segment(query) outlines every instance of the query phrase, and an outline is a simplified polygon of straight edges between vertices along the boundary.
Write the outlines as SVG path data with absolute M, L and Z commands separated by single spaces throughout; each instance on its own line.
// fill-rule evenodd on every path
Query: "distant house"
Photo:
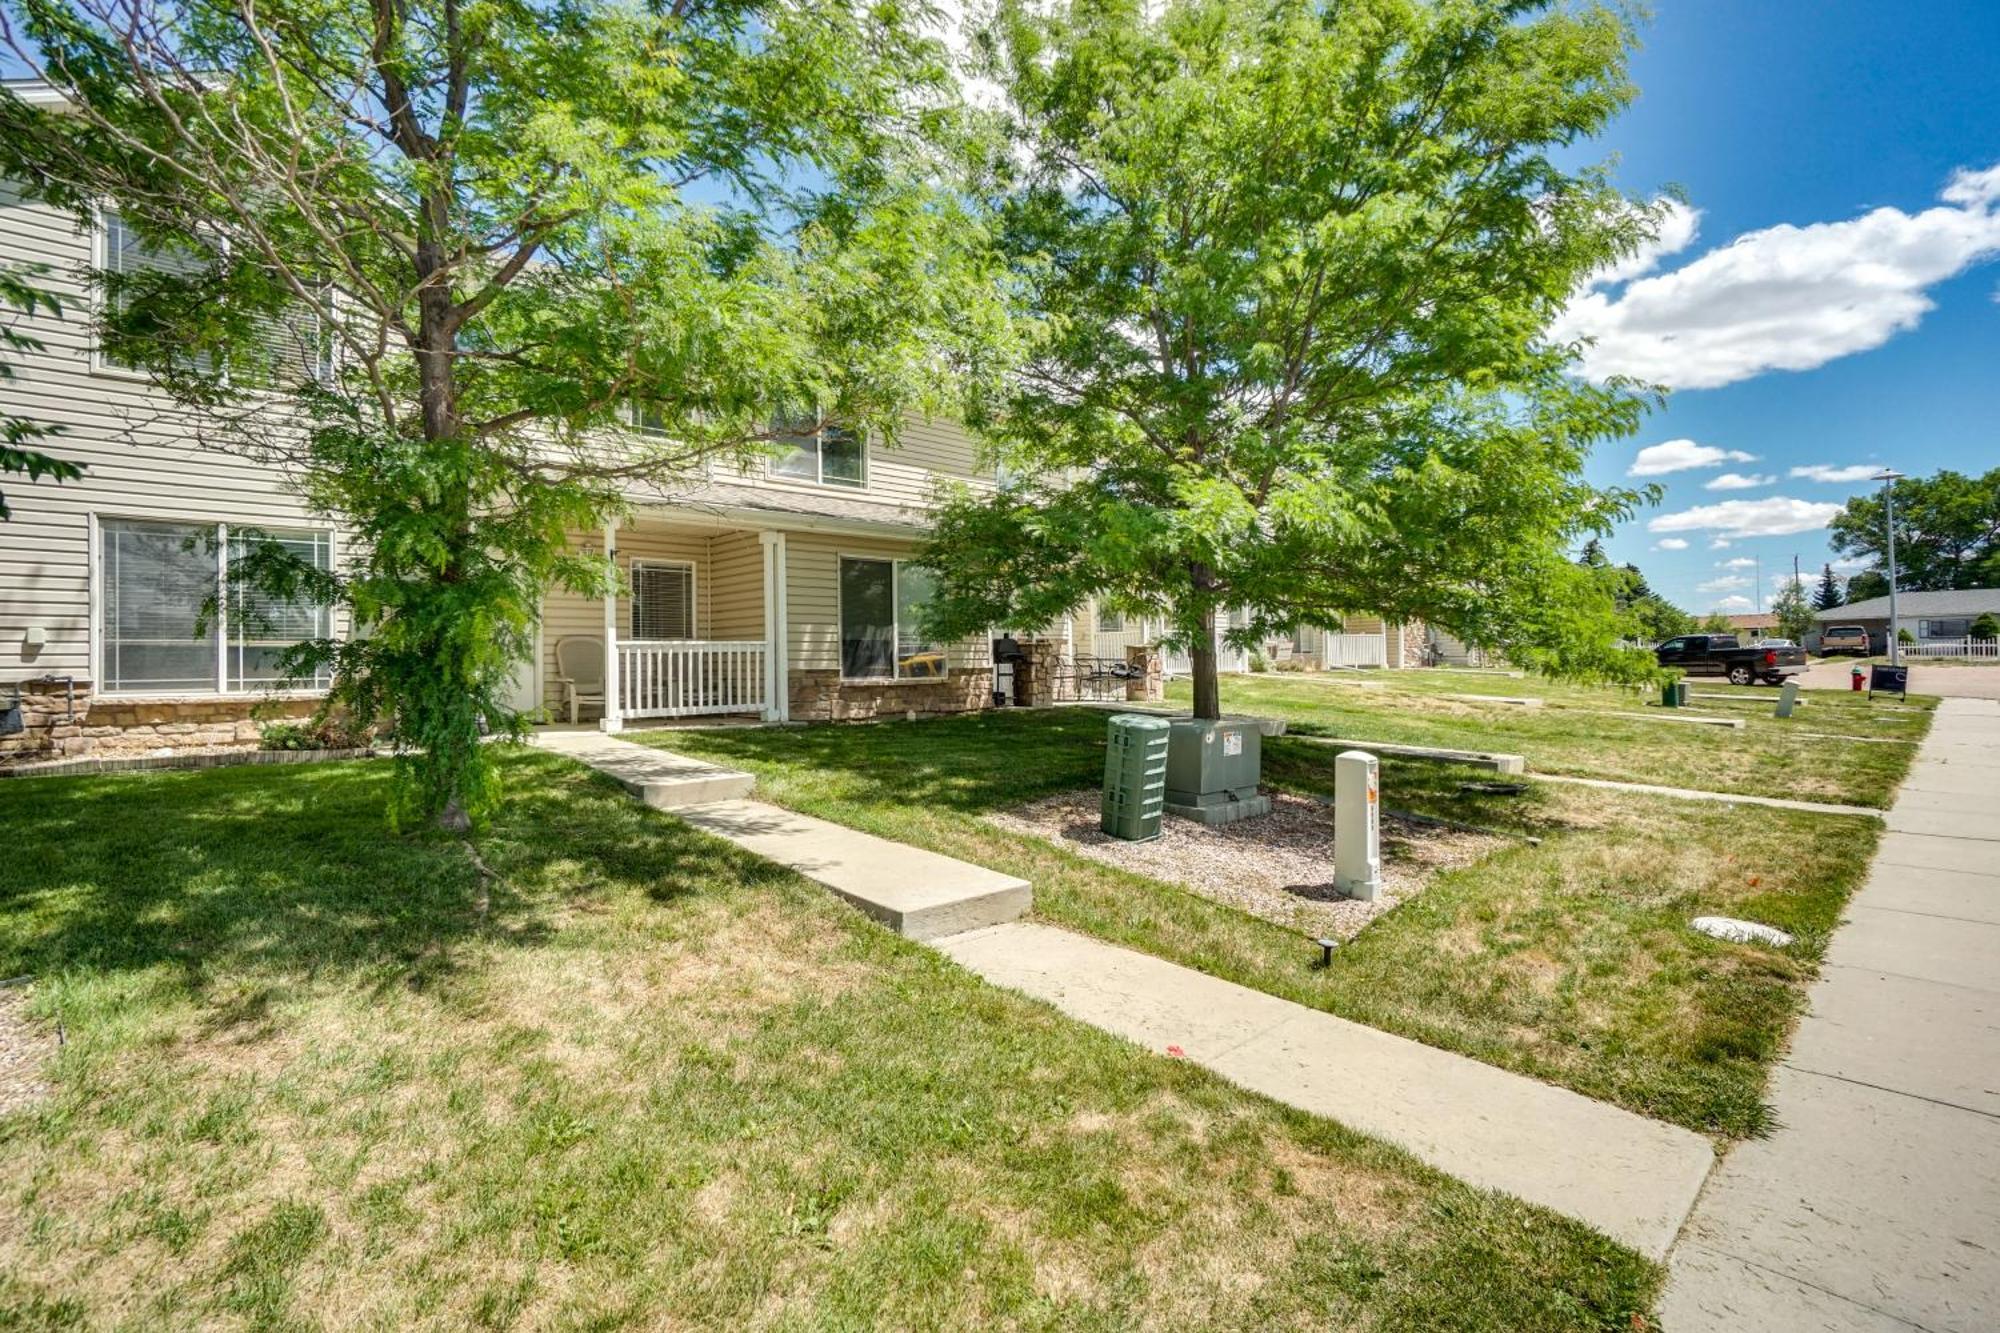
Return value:
M 1762 637 L 1770 634 L 1778 628 L 1778 619 L 1775 613 L 1765 613 L 1732 615 L 1725 617 L 1727 624 L 1740 636 Z
M 1980 615 L 1989 613 L 2000 619 L 2000 587 L 1946 591 L 1900 591 L 1897 597 L 1897 615 L 1900 626 L 1912 635 L 1920 649 L 1925 646 L 1942 648 L 1955 641 L 1967 640 L 1973 623 Z M 1814 613 L 1814 618 L 1822 628 L 1831 625 L 1860 625 L 1868 630 L 1873 651 L 1886 653 L 1889 631 L 1889 598 L 1885 595 Z

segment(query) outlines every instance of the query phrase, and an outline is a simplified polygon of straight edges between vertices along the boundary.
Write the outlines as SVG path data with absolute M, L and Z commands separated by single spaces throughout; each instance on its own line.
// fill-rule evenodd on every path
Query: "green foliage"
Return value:
M 2000 585 L 2000 467 L 1975 477 L 1947 469 L 1924 478 L 1906 478 L 1890 483 L 1894 495 L 1898 588 L 1911 591 L 1949 590 Z M 1843 512 L 1832 520 L 1829 541 L 1835 552 L 1870 559 L 1872 577 L 1882 585 L 1867 596 L 1886 594 L 1886 532 L 1883 499 L 1879 491 L 1849 498 Z M 1863 600 L 1864 593 L 1855 590 L 1864 576 L 1857 576 L 1848 591 L 1848 601 Z
M 2000 638 L 2000 618 L 1989 612 L 1984 612 L 1970 626 L 1970 637 L 1985 640 Z
M 1915 643 L 1915 638 L 1911 631 L 1906 627 L 1899 627 L 1897 631 L 1897 640 L 1899 644 L 1907 645 Z
M 1736 631 L 1729 621 L 1728 617 L 1718 612 L 1712 612 L 1699 619 L 1698 632 L 1709 634 L 1734 634 Z
M 909 413 L 976 413 L 977 387 L 1006 365 L 1011 322 L 981 228 L 933 159 L 953 116 L 942 50 L 901 6 L 800 6 L 757 0 L 648 8 L 604 0 L 540 7 L 509 0 L 275 0 L 251 10 L 219 0 L 137 0 L 129 34 L 86 0 L 8 0 L 25 58 L 71 102 L 57 112 L 0 92 L 0 172 L 82 215 L 106 201 L 131 231 L 170 258 L 163 270 L 97 274 L 104 345 L 197 411 L 202 442 L 272 459 L 299 478 L 310 501 L 350 531 L 342 570 L 314 572 L 263 543 L 240 575 L 261 596 L 307 595 L 345 606 L 355 635 L 302 648 L 292 666 L 332 668 L 331 706 L 382 729 L 400 754 L 397 811 L 460 825 L 490 809 L 498 791 L 481 736 L 519 731 L 507 682 L 531 651 L 539 598 L 550 585 L 602 594 L 612 573 L 569 543 L 642 495 L 687 485 L 713 458 L 746 459 L 767 447 L 776 415 L 841 421 L 891 439 Z M 655 430 L 626 426 L 635 404 Z
M 1830 610 L 1844 604 L 1845 598 L 1841 582 L 1834 573 L 1830 563 L 1825 563 L 1812 599 L 1812 605 L 1815 610 Z
M 1568 374 L 1576 349 L 1550 344 L 1545 331 L 1581 278 L 1643 240 L 1654 214 L 1615 193 L 1601 171 L 1559 166 L 1568 145 L 1600 128 L 1628 99 L 1626 22 L 1607 7 L 1360 1 L 1331 8 L 1290 0 L 1254 8 L 1221 0 L 1185 0 L 1143 13 L 1139 5 L 1003 3 L 980 37 L 985 68 L 1007 97 L 991 124 L 980 179 L 1017 279 L 1047 321 L 1028 367 L 984 424 L 1017 484 L 988 501 L 959 495 L 940 521 L 928 558 L 941 580 L 932 626 L 945 635 L 997 623 L 1046 624 L 1091 596 L 1166 619 L 1169 639 L 1193 652 L 1199 711 L 1215 711 L 1209 633 L 1225 608 L 1250 609 L 1226 637 L 1243 647 L 1307 624 L 1337 630 L 1344 609 L 1433 622 L 1528 666 L 1582 672 L 1641 673 L 1650 661 L 1614 649 L 1622 621 L 1605 591 L 1564 553 L 1628 513 L 1645 494 L 1589 487 L 1580 471 L 1593 442 L 1635 430 L 1647 401 L 1629 385 L 1591 386 Z
M 57 433 L 59 428 L 0 410 L 0 474 L 25 474 L 31 483 L 46 478 L 59 482 L 81 478 L 81 466 L 28 447 L 30 443 Z M 57 318 L 62 313 L 58 300 L 31 283 L 34 272 L 0 267 L 0 307 L 10 308 L 31 319 L 40 311 Z M 10 324 L 0 324 L 0 351 L 13 353 L 42 351 L 44 344 Z M 14 379 L 13 367 L 0 359 L 0 387 Z M 12 517 L 4 490 L 0 492 L 0 522 Z
M 1803 580 L 1785 583 L 1771 603 L 1771 609 L 1777 619 L 1777 632 L 1779 637 L 1785 637 L 1802 644 L 1806 635 L 1814 629 L 1817 623 L 1813 614 L 1813 608 L 1807 599 Z

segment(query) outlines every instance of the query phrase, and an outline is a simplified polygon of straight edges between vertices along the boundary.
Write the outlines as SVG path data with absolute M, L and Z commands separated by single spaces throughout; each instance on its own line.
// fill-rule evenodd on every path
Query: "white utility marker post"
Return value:
M 1799 687 L 1795 680 L 1786 680 L 1782 685 L 1774 716 L 1778 718 L 1790 718 L 1798 699 Z
M 1373 901 L 1381 892 L 1381 864 L 1379 840 L 1379 763 L 1375 755 L 1354 749 L 1335 756 L 1335 890 L 1360 901 Z
M 606 733 L 617 733 L 623 730 L 621 680 L 618 635 L 618 588 L 619 584 L 616 548 L 618 521 L 613 518 L 605 521 L 603 530 L 604 548 L 611 584 L 603 603 L 604 619 L 604 641 L 603 678 L 604 706 L 599 728 Z

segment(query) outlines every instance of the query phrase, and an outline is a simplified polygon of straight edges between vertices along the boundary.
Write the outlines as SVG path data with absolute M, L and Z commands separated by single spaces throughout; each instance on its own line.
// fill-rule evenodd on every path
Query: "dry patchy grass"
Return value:
M 507 760 L 517 797 L 481 845 L 497 876 L 486 910 L 460 848 L 383 832 L 380 764 L 25 781 L 0 786 L 0 818 L 29 851 L 0 865 L 0 969 L 37 975 L 30 1001 L 39 1021 L 61 1014 L 70 1035 L 42 1105 L 0 1119 L 0 1326 L 912 1328 L 1351 1327 L 1369 1329 L 1624 1329 L 1651 1305 L 1657 1269 L 1578 1226 L 1435 1175 L 1385 1146 L 1289 1112 L 978 982 L 936 955 L 887 934 L 797 878 L 734 852 L 547 755 Z

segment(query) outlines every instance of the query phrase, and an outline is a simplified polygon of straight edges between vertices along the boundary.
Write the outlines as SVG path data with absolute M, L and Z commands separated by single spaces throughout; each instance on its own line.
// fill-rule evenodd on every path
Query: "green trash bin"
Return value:
M 1689 688 L 1685 680 L 1675 680 L 1664 685 L 1662 691 L 1662 707 L 1677 708 L 1687 706 L 1689 698 L 1688 692 Z
M 1170 728 L 1168 719 L 1142 714 L 1118 714 L 1109 719 L 1100 826 L 1105 834 L 1126 841 L 1144 841 L 1159 837 L 1164 813 Z

